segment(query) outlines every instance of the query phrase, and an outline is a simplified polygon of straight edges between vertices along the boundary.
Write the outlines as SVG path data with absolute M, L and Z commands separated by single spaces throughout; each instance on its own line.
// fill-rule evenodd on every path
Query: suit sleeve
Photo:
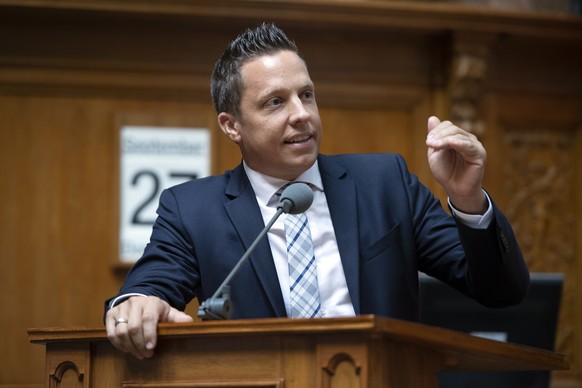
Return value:
M 489 226 L 485 229 L 473 229 L 446 213 L 436 198 L 412 175 L 408 173 L 403 160 L 399 159 L 400 167 L 407 186 L 409 205 L 412 217 L 420 270 L 443 281 L 486 306 L 493 307 L 504 307 L 516 304 L 524 299 L 529 289 L 529 273 L 522 254 L 509 222 L 492 201 L 494 215 Z
M 183 310 L 188 302 L 195 296 L 195 290 L 199 283 L 199 276 L 194 248 L 183 226 L 178 203 L 171 190 L 164 190 L 161 195 L 157 218 L 153 227 L 150 241 L 146 247 L 142 256 L 131 268 L 118 295 L 134 293 L 160 297 L 174 307 Z M 105 309 L 112 298 L 105 303 Z
M 459 236 L 467 257 L 468 269 L 468 286 L 470 291 L 479 302 L 491 307 L 503 307 L 521 302 L 527 294 L 530 280 L 529 273 L 517 241 L 508 220 L 494 204 L 494 218 L 488 228 L 483 230 L 471 228 L 458 221 Z

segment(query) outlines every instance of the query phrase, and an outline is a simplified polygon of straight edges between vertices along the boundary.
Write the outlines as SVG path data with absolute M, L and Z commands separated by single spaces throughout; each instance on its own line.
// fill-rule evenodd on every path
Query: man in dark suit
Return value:
M 372 314 L 410 320 L 418 320 L 418 270 L 437 277 L 486 305 L 496 307 L 518 303 L 526 294 L 529 283 L 528 271 L 510 226 L 482 188 L 486 152 L 476 137 L 449 122 L 431 116 L 428 121 L 427 147 L 430 170 L 448 194 L 452 217 L 445 212 L 438 201 L 407 169 L 403 158 L 393 154 L 327 156 L 319 153 L 322 130 L 312 81 L 294 43 L 273 25 L 265 24 L 246 31 L 234 40 L 217 63 L 212 76 L 212 95 L 221 129 L 241 150 L 244 163 L 222 175 L 199 179 L 163 191 L 151 239 L 141 259 L 132 267 L 118 296 L 107 301 L 105 321 L 109 339 L 118 348 L 140 358 L 151 357 L 156 343 L 157 322 L 187 322 L 193 319 L 181 311 L 193 297 L 202 301 L 212 295 L 276 211 L 275 193 L 288 182 L 299 181 L 310 183 L 315 200 L 306 213 L 313 244 L 314 268 L 318 291 L 317 308 L 312 316 L 325 317 Z M 230 284 L 235 318 L 272 317 L 290 317 L 294 299 L 291 295 L 283 216 L 274 225 Z

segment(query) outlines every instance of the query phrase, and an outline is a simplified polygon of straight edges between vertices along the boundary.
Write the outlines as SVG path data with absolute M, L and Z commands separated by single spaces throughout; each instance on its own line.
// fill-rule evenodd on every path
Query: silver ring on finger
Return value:
M 119 318 L 115 320 L 115 326 L 117 327 L 118 324 L 127 324 L 128 322 L 128 320 L 124 318 Z

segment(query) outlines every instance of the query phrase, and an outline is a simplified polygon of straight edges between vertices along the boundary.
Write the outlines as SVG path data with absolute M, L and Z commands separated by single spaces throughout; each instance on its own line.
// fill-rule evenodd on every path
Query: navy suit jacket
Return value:
M 319 156 L 319 167 L 351 298 L 356 314 L 373 314 L 409 320 L 418 320 L 418 270 L 438 278 L 488 306 L 499 307 L 517 303 L 526 295 L 529 284 L 529 275 L 521 253 L 510 226 L 504 216 L 494 207 L 494 220 L 488 229 L 476 230 L 460 224 L 442 209 L 439 201 L 408 171 L 403 158 L 393 154 L 355 154 L 351 155 Z M 157 218 L 150 241 L 142 257 L 129 272 L 119 294 L 135 292 L 158 296 L 180 310 L 195 296 L 201 302 L 212 295 L 264 227 L 263 219 L 251 185 L 241 165 L 222 175 L 199 179 L 170 188 L 162 193 Z M 267 237 L 263 239 L 231 283 L 231 297 L 234 307 L 233 318 L 285 317 L 286 313 L 275 267 Z

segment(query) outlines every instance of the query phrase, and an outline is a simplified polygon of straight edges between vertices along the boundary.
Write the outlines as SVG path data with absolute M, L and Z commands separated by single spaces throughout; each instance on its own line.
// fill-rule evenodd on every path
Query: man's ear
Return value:
M 236 118 L 233 114 L 222 112 L 218 116 L 218 122 L 220 126 L 223 133 L 227 136 L 233 141 L 238 144 L 240 141 L 240 135 L 238 123 Z

